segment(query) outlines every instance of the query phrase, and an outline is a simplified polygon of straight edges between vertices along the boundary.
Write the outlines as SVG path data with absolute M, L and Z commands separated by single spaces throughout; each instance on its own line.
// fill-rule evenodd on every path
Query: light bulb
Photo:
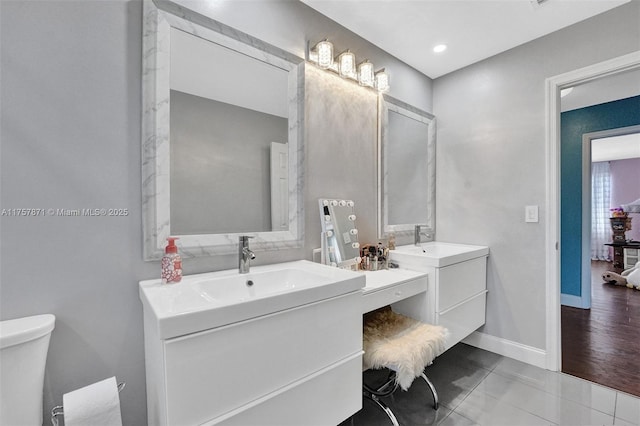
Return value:
M 348 50 L 338 56 L 338 64 L 339 74 L 343 77 L 357 79 L 356 67 L 355 60 L 355 55 Z
M 315 48 L 318 56 L 318 66 L 322 68 L 326 69 L 331 67 L 333 63 L 333 44 L 325 40 L 318 43 Z
M 358 65 L 358 80 L 360 85 L 368 87 L 374 87 L 374 77 L 373 64 L 370 62 L 365 60 L 365 61 Z
M 386 70 L 382 69 L 375 73 L 375 85 L 377 90 L 381 92 L 385 92 L 389 90 L 389 79 L 388 74 L 384 71 Z

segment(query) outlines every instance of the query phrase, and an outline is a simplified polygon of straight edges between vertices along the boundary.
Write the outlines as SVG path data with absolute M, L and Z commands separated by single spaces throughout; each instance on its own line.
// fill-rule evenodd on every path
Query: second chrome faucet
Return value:
M 414 245 L 416 246 L 420 246 L 422 241 L 421 242 L 421 237 L 424 235 L 427 239 L 431 239 L 431 234 L 422 231 L 422 228 L 426 228 L 426 225 L 415 225 L 414 236 Z
M 255 255 L 253 251 L 249 247 L 249 239 L 254 237 L 246 236 L 239 236 L 239 265 L 238 269 L 240 274 L 245 274 L 250 272 L 250 260 L 255 259 Z

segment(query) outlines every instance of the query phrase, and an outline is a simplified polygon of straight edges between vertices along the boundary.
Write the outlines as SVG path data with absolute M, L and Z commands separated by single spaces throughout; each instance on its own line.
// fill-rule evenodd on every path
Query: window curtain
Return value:
M 611 261 L 610 248 L 604 244 L 610 242 L 611 237 L 610 216 L 611 179 L 609 162 L 597 162 L 592 164 L 592 201 L 591 205 L 592 213 L 591 236 L 591 260 L 598 260 Z

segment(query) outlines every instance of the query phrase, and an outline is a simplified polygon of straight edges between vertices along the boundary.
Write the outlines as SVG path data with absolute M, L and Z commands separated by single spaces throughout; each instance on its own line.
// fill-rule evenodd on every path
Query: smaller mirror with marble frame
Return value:
M 416 225 L 422 225 L 424 232 L 432 238 L 435 234 L 435 157 L 436 121 L 433 115 L 387 95 L 382 95 L 379 100 L 378 180 L 378 230 L 379 238 L 387 238 L 392 234 L 401 238 L 413 235 Z

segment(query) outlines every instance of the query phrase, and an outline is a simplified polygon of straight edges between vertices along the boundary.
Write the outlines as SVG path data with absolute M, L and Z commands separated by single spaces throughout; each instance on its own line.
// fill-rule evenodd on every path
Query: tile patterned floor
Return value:
M 432 406 L 432 399 L 426 384 L 420 380 L 416 380 L 407 392 L 397 391 L 390 397 L 383 398 L 403 426 L 426 425 L 585 425 L 640 425 L 640 399 L 569 375 L 549 371 L 463 344 L 458 344 L 439 357 L 426 371 L 439 393 L 440 409 L 436 412 Z M 362 410 L 339 426 L 390 426 L 390 422 L 384 413 L 372 402 L 364 400 Z M 365 372 L 365 380 L 374 382 L 381 377 L 381 372 Z

